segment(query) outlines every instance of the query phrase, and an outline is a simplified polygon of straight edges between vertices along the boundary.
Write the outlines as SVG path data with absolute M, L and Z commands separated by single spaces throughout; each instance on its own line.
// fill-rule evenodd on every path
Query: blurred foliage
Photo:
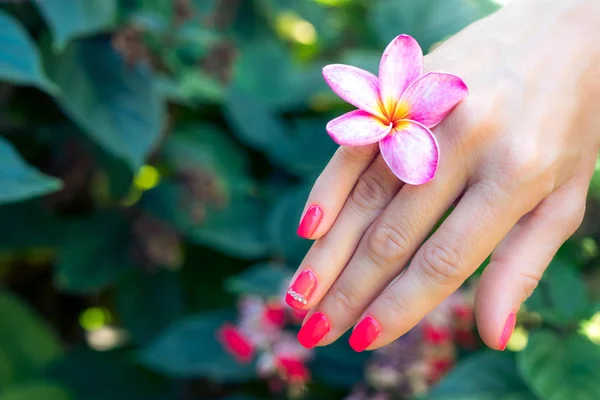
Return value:
M 411 34 L 427 49 L 499 7 L 488 0 L 52 0 L 1 2 L 0 7 L 0 277 L 0 400 L 126 399 L 130 400 L 223 398 L 246 399 L 269 396 L 269 389 L 249 366 L 238 364 L 216 341 L 215 332 L 223 321 L 231 320 L 236 294 L 279 295 L 279 284 L 299 263 L 310 244 L 294 234 L 309 187 L 336 148 L 324 131 L 325 122 L 349 108 L 329 92 L 320 75 L 322 65 L 342 61 L 375 71 L 382 48 L 398 33 Z M 509 346 L 515 353 L 477 352 L 465 358 L 427 398 L 436 399 L 599 399 L 600 325 L 598 251 L 597 199 L 600 194 L 600 173 L 593 179 L 587 219 L 580 233 L 566 244 L 519 317 L 519 333 Z M 362 376 L 365 356 L 353 354 L 343 341 L 318 352 L 307 397 L 339 398 Z

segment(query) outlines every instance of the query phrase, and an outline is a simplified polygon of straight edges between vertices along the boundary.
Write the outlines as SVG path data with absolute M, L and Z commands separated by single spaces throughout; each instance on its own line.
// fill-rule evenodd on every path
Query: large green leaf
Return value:
M 62 181 L 45 175 L 36 170 L 25 162 L 13 146 L 6 140 L 0 138 L 0 203 L 7 203 L 20 201 L 54 192 L 62 188 Z
M 115 22 L 117 11 L 117 5 L 116 0 L 87 0 L 83 1 L 63 0 L 46 0 L 36 2 L 37 7 L 40 9 L 41 13 L 53 32 L 55 47 L 60 50 L 64 48 L 71 39 L 104 31 L 112 27 Z
M 41 381 L 39 382 L 35 381 L 9 387 L 9 388 L 0 394 L 0 400 L 69 400 L 73 399 L 70 393 L 61 386 L 54 383 Z
M 61 347 L 55 335 L 38 315 L 33 312 L 29 307 L 16 297 L 5 291 L 0 291 L 0 388 L 3 389 L 14 383 L 30 378 L 54 361 L 61 355 Z
M 287 109 L 304 105 L 311 96 L 321 90 L 328 90 L 322 77 L 320 69 L 316 66 L 310 66 L 302 68 L 292 62 L 289 52 L 280 43 L 262 38 L 243 44 L 239 50 L 240 55 L 234 66 L 234 74 L 232 86 L 244 93 L 248 93 L 254 99 L 270 108 Z
M 551 264 L 542 278 L 537 288 L 531 297 L 527 300 L 526 305 L 529 309 L 538 313 L 543 317 L 545 321 L 557 325 L 573 323 L 586 316 L 591 310 L 588 298 L 586 285 L 573 266 L 560 259 L 556 258 Z
M 48 55 L 48 70 L 50 75 L 58 84 L 63 92 L 59 97 L 59 103 L 68 115 L 73 119 L 90 138 L 110 153 L 127 161 L 131 168 L 135 170 L 141 166 L 158 141 L 164 122 L 164 104 L 155 87 L 153 75 L 147 65 L 141 63 L 136 65 L 127 65 L 120 55 L 115 52 L 108 37 L 98 37 L 75 41 L 59 56 Z
M 205 205 L 204 217 L 196 221 L 190 213 L 189 204 L 189 195 L 182 186 L 172 181 L 165 181 L 157 187 L 146 192 L 142 200 L 141 206 L 146 210 L 161 219 L 171 223 L 185 233 L 192 242 L 208 246 L 238 258 L 257 258 L 267 253 L 272 246 L 266 234 L 264 226 L 265 214 L 265 203 L 250 195 L 236 195 L 228 199 L 224 205 Z
M 225 196 L 229 197 L 237 193 L 248 193 L 253 187 L 253 183 L 248 173 L 249 165 L 248 155 L 221 129 L 213 125 L 207 124 L 189 124 L 176 127 L 173 134 L 169 136 L 162 150 L 168 161 L 180 171 L 197 170 L 210 174 L 214 179 L 219 190 L 224 191 Z
M 247 155 L 221 130 L 213 126 L 204 124 L 194 124 L 176 128 L 165 144 L 163 152 L 166 158 L 180 174 L 199 178 L 198 182 L 192 182 L 195 178 L 173 181 L 165 180 L 161 185 L 146 193 L 142 201 L 142 206 L 158 217 L 170 222 L 188 235 L 193 242 L 206 245 L 240 258 L 254 258 L 264 255 L 271 247 L 264 230 L 265 204 L 254 194 L 258 189 L 248 173 L 249 166 Z M 205 210 L 202 218 L 197 219 L 190 216 L 190 205 L 191 201 L 197 201 Z M 192 192 L 203 192 L 206 198 L 192 199 Z M 195 195 L 202 197 L 201 193 Z
M 149 273 L 137 272 L 117 287 L 116 298 L 116 306 L 122 323 L 132 336 L 133 340 L 139 344 L 146 344 L 183 313 L 184 309 L 183 291 L 179 280 L 178 273 L 162 270 Z
M 125 217 L 115 212 L 102 212 L 76 222 L 71 225 L 67 234 L 60 245 L 58 259 L 55 271 L 55 280 L 58 286 L 67 291 L 77 293 L 96 292 L 113 283 L 133 269 L 133 264 L 131 260 L 131 229 Z
M 476 354 L 462 361 L 437 385 L 433 389 L 428 396 L 427 400 L 536 400 L 533 395 L 518 373 L 514 358 L 511 354 L 489 351 Z
M 271 242 L 265 231 L 264 223 L 266 216 L 266 205 L 262 201 L 248 196 L 231 199 L 226 208 L 222 209 L 208 208 L 207 217 L 201 224 L 192 226 L 188 230 L 189 239 L 199 244 L 204 244 L 239 258 L 256 258 L 268 253 L 271 248 Z
M 143 364 L 150 368 L 173 377 L 181 378 L 204 377 L 218 380 L 233 381 L 244 381 L 255 377 L 255 370 L 253 364 L 240 364 L 226 352 L 216 338 L 217 332 L 220 326 L 227 321 L 231 321 L 233 316 L 228 313 L 216 312 L 214 313 L 191 316 L 174 324 L 165 331 L 150 345 L 141 352 L 140 359 Z
M 530 335 L 528 345 L 523 352 L 517 353 L 517 363 L 520 372 L 524 379 L 534 392 L 543 400 L 587 400 L 600 398 L 600 347 L 579 334 L 574 334 L 564 337 L 549 331 L 541 330 Z
M 369 17 L 371 26 L 381 39 L 382 46 L 386 44 L 396 36 L 403 33 L 411 35 L 417 39 L 425 51 L 433 44 L 460 30 L 472 22 L 479 19 L 496 10 L 498 6 L 490 0 L 408 0 L 404 1 L 390 0 L 379 0 L 371 10 Z
M 0 80 L 8 81 L 20 85 L 29 85 L 34 86 L 51 93 L 55 92 L 55 88 L 47 78 L 43 70 L 39 54 L 35 44 L 21 25 L 9 15 L 0 10 Z
M 230 292 L 239 295 L 257 295 L 265 297 L 279 296 L 283 293 L 284 285 L 288 285 L 288 280 L 292 278 L 293 271 L 284 266 L 271 263 L 261 263 L 251 267 L 239 274 L 231 277 L 225 281 L 225 287 Z
M 282 161 L 281 154 L 281 149 L 285 149 L 289 148 L 289 138 L 286 132 L 286 126 L 265 103 L 248 92 L 235 88 L 231 88 L 227 96 L 225 107 L 226 116 L 231 127 L 236 136 L 244 143 L 256 149 L 267 153 L 270 157 L 276 161 Z

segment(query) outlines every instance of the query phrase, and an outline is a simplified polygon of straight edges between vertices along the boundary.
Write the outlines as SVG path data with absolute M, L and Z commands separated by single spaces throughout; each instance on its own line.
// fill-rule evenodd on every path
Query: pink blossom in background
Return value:
M 323 68 L 323 75 L 327 83 L 339 97 L 358 108 L 331 121 L 327 125 L 326 130 L 337 144 L 349 146 L 362 146 L 379 142 L 381 155 L 393 173 L 405 183 L 416 185 L 426 183 L 434 177 L 439 161 L 439 149 L 437 140 L 430 130 L 442 121 L 457 104 L 468 96 L 467 85 L 458 77 L 447 73 L 431 72 L 423 75 L 423 53 L 416 40 L 407 35 L 399 35 L 387 47 L 382 56 L 379 67 L 379 77 L 353 66 L 338 64 L 328 65 Z

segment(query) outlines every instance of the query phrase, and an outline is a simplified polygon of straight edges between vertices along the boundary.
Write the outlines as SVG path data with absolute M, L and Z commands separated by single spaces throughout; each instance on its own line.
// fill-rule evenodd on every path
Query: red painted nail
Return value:
M 499 346 L 500 350 L 505 350 L 505 349 L 512 334 L 516 323 L 516 315 L 513 311 L 508 317 L 503 329 L 500 339 Z
M 350 337 L 349 342 L 350 346 L 357 352 L 361 352 L 371 345 L 371 344 L 377 337 L 381 330 L 379 323 L 375 319 L 371 317 L 366 317 L 357 324 Z
M 323 313 L 317 312 L 312 315 L 301 328 L 297 336 L 299 343 L 303 346 L 309 349 L 316 346 L 330 330 L 330 323 L 327 317 Z
M 321 208 L 314 205 L 309 207 L 301 221 L 299 226 L 297 230 L 298 235 L 304 238 L 310 238 L 314 233 L 318 227 L 321 221 L 323 216 L 323 212 Z
M 309 270 L 305 270 L 299 274 L 289 289 L 286 295 L 286 303 L 291 307 L 295 309 L 302 309 L 308 302 L 316 287 L 317 279 L 314 273 Z

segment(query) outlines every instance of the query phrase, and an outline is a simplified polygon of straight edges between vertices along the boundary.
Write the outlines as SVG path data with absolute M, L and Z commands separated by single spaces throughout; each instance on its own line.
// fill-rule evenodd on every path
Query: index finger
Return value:
M 352 147 L 341 146 L 336 152 L 316 181 L 311 191 L 304 209 L 297 232 L 299 236 L 309 239 L 318 239 L 327 233 L 335 221 L 345 202 L 360 176 L 371 164 L 379 152 L 378 144 L 364 146 Z

